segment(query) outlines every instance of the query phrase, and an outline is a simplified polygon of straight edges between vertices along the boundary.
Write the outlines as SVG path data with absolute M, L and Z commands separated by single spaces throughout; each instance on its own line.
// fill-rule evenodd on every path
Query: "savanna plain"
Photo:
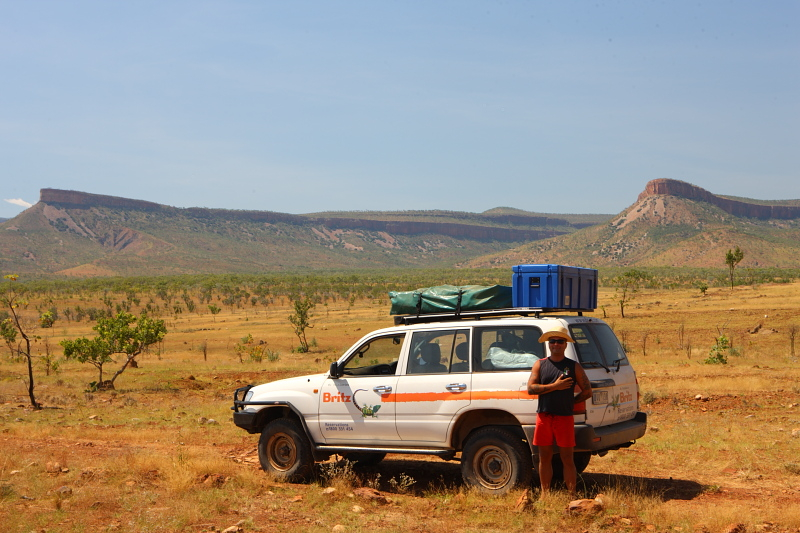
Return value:
M 578 481 L 581 498 L 605 494 L 606 506 L 600 514 L 572 516 L 565 512 L 569 497 L 559 490 L 540 500 L 536 483 L 530 489 L 531 505 L 517 507 L 522 488 L 502 497 L 487 497 L 462 484 L 458 462 L 429 457 L 389 455 L 380 465 L 360 470 L 336 458 L 318 465 L 315 479 L 306 484 L 279 483 L 260 470 L 256 453 L 257 435 L 249 435 L 232 424 L 232 393 L 237 386 L 324 371 L 345 349 L 370 330 L 391 325 L 388 298 L 332 299 L 312 309 L 309 353 L 297 353 L 298 340 L 287 317 L 293 312 L 288 298 L 274 298 L 266 305 L 221 306 L 215 315 L 204 305 L 162 314 L 169 333 L 117 379 L 114 390 L 92 392 L 88 385 L 98 377 L 94 366 L 67 360 L 48 370 L 38 357 L 34 368 L 36 396 L 44 408 L 33 410 L 28 399 L 25 362 L 13 359 L 3 345 L 0 360 L 0 522 L 7 532 L 145 531 L 283 531 L 402 532 L 567 531 L 800 532 L 800 363 L 792 340 L 800 323 L 800 282 L 707 289 L 643 289 L 627 302 L 623 319 L 611 288 L 600 288 L 600 309 L 592 316 L 605 317 L 627 348 L 641 386 L 640 408 L 650 416 L 647 434 L 630 448 L 595 457 Z M 91 320 L 67 320 L 62 314 L 52 328 L 38 329 L 34 352 L 58 360 L 61 340 L 94 335 Z M 76 293 L 56 296 L 33 294 L 19 312 L 32 316 L 53 303 L 63 308 L 112 306 L 108 296 Z M 385 499 L 360 499 L 358 487 L 377 488 Z M 105 368 L 108 375 L 122 365 L 120 361 Z M 730 346 L 716 342 L 724 334 Z

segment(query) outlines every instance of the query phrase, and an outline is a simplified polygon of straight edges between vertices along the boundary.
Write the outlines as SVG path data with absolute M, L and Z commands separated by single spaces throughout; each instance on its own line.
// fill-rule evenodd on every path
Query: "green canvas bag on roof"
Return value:
M 388 292 L 391 302 L 391 315 L 400 315 L 423 314 L 473 311 L 512 308 L 512 287 L 499 285 L 485 286 L 472 285 L 462 286 L 442 285 L 433 287 L 401 292 L 395 291 Z

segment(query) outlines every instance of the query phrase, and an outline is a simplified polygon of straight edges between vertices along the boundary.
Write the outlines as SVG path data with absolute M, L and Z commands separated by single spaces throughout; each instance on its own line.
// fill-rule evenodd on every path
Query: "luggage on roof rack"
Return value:
M 413 314 L 399 315 L 394 317 L 394 325 L 406 325 L 443 322 L 457 320 L 478 320 L 492 318 L 518 316 L 529 316 L 533 315 L 538 318 L 544 312 L 549 312 L 553 310 L 533 308 L 504 308 L 485 310 L 442 313 L 428 314 Z M 578 315 L 583 315 L 579 311 Z
M 553 264 L 525 264 L 513 266 L 513 307 L 535 307 L 579 311 L 594 311 L 597 307 L 598 285 L 598 271 L 593 269 Z
M 401 292 L 393 291 L 389 292 L 391 303 L 391 315 L 417 315 L 437 313 L 460 313 L 468 311 L 494 310 L 512 307 L 512 287 L 499 285 L 487 286 L 469 285 L 465 286 L 444 285 Z

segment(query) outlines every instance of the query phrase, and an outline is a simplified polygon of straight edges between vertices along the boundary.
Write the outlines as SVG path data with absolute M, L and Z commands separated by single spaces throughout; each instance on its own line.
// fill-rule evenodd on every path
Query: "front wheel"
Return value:
M 530 486 L 533 469 L 530 447 L 514 432 L 502 427 L 489 427 L 475 431 L 467 440 L 462 451 L 461 470 L 465 483 L 474 486 L 483 493 L 500 495 L 508 492 L 518 486 Z
M 260 463 L 263 470 L 275 476 L 278 480 L 290 482 L 306 480 L 311 474 L 314 462 L 311 447 L 304 433 L 297 422 L 290 419 L 276 419 L 265 426 L 259 439 L 258 452 Z

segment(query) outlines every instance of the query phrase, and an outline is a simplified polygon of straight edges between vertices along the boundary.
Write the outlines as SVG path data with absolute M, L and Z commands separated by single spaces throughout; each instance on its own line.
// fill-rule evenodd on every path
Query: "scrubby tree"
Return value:
M 56 318 L 52 311 L 46 311 L 40 315 L 39 319 L 39 323 L 42 328 L 52 328 L 55 322 Z
M 744 254 L 738 245 L 732 250 L 730 249 L 726 252 L 725 262 L 729 268 L 730 281 L 731 289 L 732 291 L 734 284 L 734 272 L 737 265 L 742 261 Z
M 633 269 L 611 279 L 612 284 L 616 285 L 615 294 L 615 300 L 618 302 L 622 318 L 625 317 L 624 313 L 625 307 L 634 297 L 643 283 L 649 279 L 648 274 L 639 270 Z
M 122 312 L 113 317 L 101 317 L 93 328 L 99 334 L 91 339 L 83 337 L 72 340 L 65 340 L 61 342 L 66 358 L 76 360 L 82 363 L 90 363 L 99 370 L 99 380 L 89 386 L 95 389 L 114 389 L 114 382 L 128 367 L 136 365 L 135 358 L 150 346 L 162 341 L 167 332 L 164 320 L 153 319 L 144 314 L 138 318 L 131 314 Z M 123 355 L 125 359 L 121 367 L 115 372 L 110 380 L 103 381 L 103 365 L 116 362 L 114 355 Z
M 294 327 L 295 332 L 300 342 L 299 352 L 304 353 L 309 352 L 309 345 L 306 336 L 306 329 L 314 327 L 310 322 L 312 315 L 312 310 L 316 304 L 308 297 L 300 298 L 293 301 L 294 313 L 287 318 Z
M 16 285 L 18 279 L 17 275 L 12 274 L 3 276 L 7 283 L 3 283 L 2 291 L 0 291 L 0 304 L 6 312 L 6 317 L 0 321 L 0 334 L 13 354 L 24 357 L 27 365 L 28 381 L 28 394 L 31 405 L 34 409 L 41 409 L 41 405 L 37 401 L 35 397 L 35 386 L 33 370 L 33 356 L 31 352 L 31 342 L 37 338 L 32 333 L 33 325 L 28 324 L 20 315 L 19 310 L 20 306 L 24 306 L 27 302 L 23 299 L 24 289 Z M 17 335 L 23 339 L 17 342 Z

